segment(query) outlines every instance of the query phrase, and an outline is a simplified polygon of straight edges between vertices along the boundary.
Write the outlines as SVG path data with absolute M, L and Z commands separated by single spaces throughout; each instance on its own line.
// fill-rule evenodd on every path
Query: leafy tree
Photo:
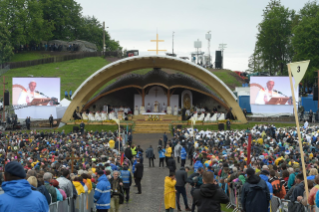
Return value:
M 44 19 L 51 23 L 51 21 L 54 25 L 55 30 L 53 30 L 53 39 L 68 40 L 73 40 L 78 38 L 77 34 L 78 34 L 81 27 L 81 17 L 82 7 L 78 3 L 73 0 L 39 0 L 43 5 L 43 9 Z
M 319 42 L 318 38 L 319 36 L 319 4 L 315 1 L 306 3 L 304 7 L 300 11 L 298 23 L 293 29 L 293 33 L 294 35 L 292 39 L 292 43 L 295 50 L 295 54 L 293 60 L 296 61 L 309 60 L 311 61 L 309 65 L 308 69 L 303 80 L 307 85 L 307 82 L 311 84 L 314 82 L 317 75 L 316 71 L 319 69 L 319 48 L 318 50 Z
M 7 28 L 5 24 L 1 22 L 0 23 L 0 59 L 0 64 L 6 63 L 6 62 L 10 60 L 10 58 L 13 54 L 13 47 L 11 46 L 10 39 L 10 33 Z
M 291 44 L 292 30 L 292 21 L 295 16 L 294 10 L 290 10 L 281 5 L 280 0 L 271 0 L 267 7 L 264 9 L 262 22 L 258 26 L 257 42 L 256 44 L 257 48 L 260 52 L 261 59 L 263 63 L 264 68 L 269 71 L 272 76 L 278 72 L 282 75 L 287 74 L 286 64 L 292 60 L 293 54 L 293 49 Z
M 250 68 L 246 71 L 251 72 L 262 72 L 263 70 L 263 63 L 261 59 L 261 53 L 257 48 L 257 46 L 255 46 L 255 48 L 254 52 L 249 58 L 248 67 Z

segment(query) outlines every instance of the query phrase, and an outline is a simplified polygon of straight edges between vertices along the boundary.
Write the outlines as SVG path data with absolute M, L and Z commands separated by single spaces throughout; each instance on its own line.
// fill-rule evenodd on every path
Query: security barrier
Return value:
M 53 203 L 49 205 L 50 211 L 51 212 L 90 212 L 95 211 L 94 196 L 94 190 L 92 190 L 90 194 L 86 193 L 84 193 L 78 196 L 74 202 L 74 199 L 70 197 L 62 201 L 60 201 Z

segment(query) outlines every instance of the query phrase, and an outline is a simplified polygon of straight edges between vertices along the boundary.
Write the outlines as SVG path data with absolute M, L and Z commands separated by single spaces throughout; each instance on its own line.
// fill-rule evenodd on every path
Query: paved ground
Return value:
M 120 211 L 123 212 L 139 212 L 143 211 L 152 212 L 158 212 L 165 211 L 163 200 L 164 188 L 164 180 L 165 176 L 167 176 L 169 172 L 167 168 L 158 168 L 159 162 L 157 151 L 157 147 L 159 138 L 162 137 L 162 134 L 133 134 L 133 141 L 135 144 L 139 144 L 144 151 L 152 144 L 156 157 L 155 164 L 155 168 L 149 168 L 148 159 L 144 158 L 144 175 L 141 183 L 142 185 L 142 194 L 134 194 L 137 192 L 137 188 L 132 186 L 131 189 L 131 199 L 129 203 L 122 205 Z M 189 206 L 191 207 L 191 203 L 190 188 L 187 188 Z M 182 210 L 185 209 L 182 201 Z M 178 166 L 179 169 L 179 163 Z

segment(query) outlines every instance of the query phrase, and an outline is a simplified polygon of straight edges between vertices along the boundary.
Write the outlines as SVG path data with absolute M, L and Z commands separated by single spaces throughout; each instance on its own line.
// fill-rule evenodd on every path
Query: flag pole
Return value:
M 295 97 L 293 85 L 292 79 L 291 70 L 290 64 L 288 64 L 288 70 L 290 82 L 290 84 L 292 95 L 294 109 L 294 113 L 297 129 L 298 136 L 299 148 L 301 156 L 302 168 L 304 179 L 305 188 L 307 200 L 308 203 L 308 198 L 309 194 L 308 191 L 308 187 L 306 171 L 305 167 L 304 154 L 302 146 L 300 129 L 298 115 L 297 110 Z

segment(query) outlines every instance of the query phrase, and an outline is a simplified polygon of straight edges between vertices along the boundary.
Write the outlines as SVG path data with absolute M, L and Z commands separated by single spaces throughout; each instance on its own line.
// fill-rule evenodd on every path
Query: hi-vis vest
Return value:
M 123 181 L 124 184 L 130 184 L 129 180 L 130 172 L 127 170 L 121 170 L 121 177 Z
M 132 155 L 135 156 L 137 154 L 136 149 L 136 147 L 132 148 L 131 147 Z

